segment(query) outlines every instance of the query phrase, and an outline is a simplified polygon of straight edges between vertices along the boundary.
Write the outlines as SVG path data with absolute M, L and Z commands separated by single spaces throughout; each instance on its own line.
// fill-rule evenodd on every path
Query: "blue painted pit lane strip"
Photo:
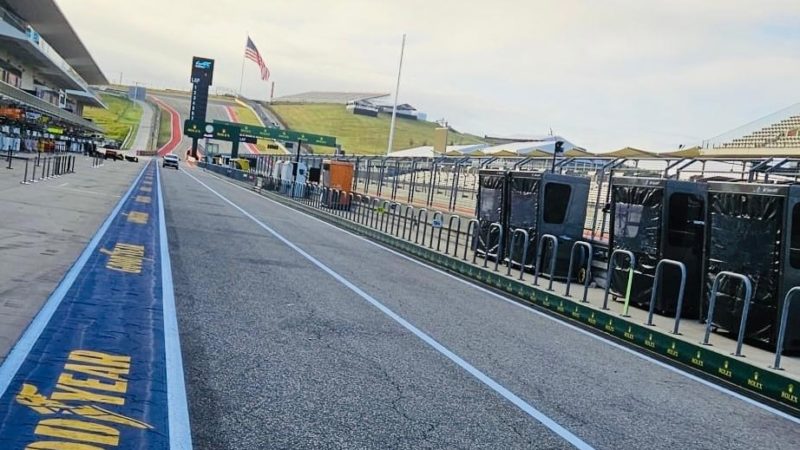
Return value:
M 171 277 L 157 164 L 152 161 L 146 165 L 35 318 L 0 369 L 0 449 L 152 449 L 191 448 Z

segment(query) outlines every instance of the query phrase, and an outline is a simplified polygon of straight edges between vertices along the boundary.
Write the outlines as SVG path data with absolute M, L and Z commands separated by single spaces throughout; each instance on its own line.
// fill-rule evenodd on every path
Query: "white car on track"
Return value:
M 163 168 L 170 167 L 174 167 L 177 171 L 179 168 L 179 160 L 178 156 L 171 154 L 166 154 L 163 159 L 162 166 Z

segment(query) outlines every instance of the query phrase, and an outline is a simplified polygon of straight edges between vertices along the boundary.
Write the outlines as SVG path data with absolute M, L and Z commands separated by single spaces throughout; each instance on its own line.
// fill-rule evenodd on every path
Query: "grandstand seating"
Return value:
M 746 135 L 722 144 L 722 148 L 800 148 L 800 115 L 795 115 Z

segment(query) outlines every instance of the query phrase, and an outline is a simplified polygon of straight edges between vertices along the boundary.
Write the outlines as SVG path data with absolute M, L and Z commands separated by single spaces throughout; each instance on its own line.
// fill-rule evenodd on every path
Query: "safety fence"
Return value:
M 433 158 L 416 157 L 412 158 L 377 156 L 339 156 L 301 155 L 299 159 L 310 169 L 320 169 L 327 158 L 351 162 L 354 166 L 353 192 L 420 207 L 433 208 L 468 217 L 474 216 L 479 180 L 479 171 L 485 169 L 532 171 L 552 171 L 563 174 L 585 176 L 591 181 L 584 226 L 586 238 L 596 243 L 608 240 L 610 221 L 607 206 L 611 199 L 610 186 L 614 177 L 650 177 L 687 180 L 717 178 L 752 181 L 764 180 L 797 172 L 798 162 L 788 158 L 705 160 L 690 158 L 651 158 L 590 157 L 562 158 L 554 162 L 552 158 L 534 157 L 496 157 L 444 156 Z M 250 172 L 257 175 L 274 176 L 272 170 L 278 161 L 293 160 L 297 157 L 290 155 L 246 156 L 251 159 Z
M 296 183 L 219 166 L 200 164 L 204 168 L 235 179 L 259 192 L 449 270 L 481 282 L 642 347 L 701 370 L 795 408 L 800 406 L 792 392 L 797 381 L 780 374 L 783 345 L 782 338 L 775 350 L 772 371 L 748 363 L 742 350 L 752 289 L 748 278 L 740 274 L 721 272 L 716 279 L 728 278 L 741 280 L 744 290 L 741 326 L 732 354 L 709 350 L 712 321 L 705 320 L 705 327 L 694 321 L 692 328 L 706 331 L 701 342 L 687 340 L 681 331 L 681 311 L 687 274 L 684 263 L 665 259 L 660 261 L 655 271 L 655 282 L 646 316 L 636 320 L 631 318 L 629 303 L 635 255 L 622 249 L 611 254 L 606 266 L 608 273 L 617 268 L 628 271 L 627 287 L 622 293 L 611 293 L 607 284 L 604 290 L 593 288 L 592 277 L 594 248 L 591 242 L 579 241 L 571 245 L 567 277 L 558 277 L 555 264 L 559 240 L 553 235 L 539 235 L 532 266 L 525 264 L 531 243 L 524 230 L 516 230 L 508 241 L 513 249 L 523 242 L 520 253 L 508 252 L 506 257 L 495 257 L 505 254 L 502 250 L 479 252 L 479 241 L 493 232 L 502 232 L 501 224 L 493 224 L 482 231 L 476 219 L 465 219 L 459 215 L 346 190 L 337 190 L 310 183 Z M 666 270 L 676 271 L 680 278 L 676 313 L 673 318 L 656 314 L 655 306 L 661 293 L 658 287 Z M 786 311 L 800 289 L 795 287 L 784 298 L 784 316 L 779 329 L 780 337 L 786 333 Z M 716 281 L 711 292 L 711 301 L 704 317 L 713 317 L 718 286 Z M 619 307 L 609 303 L 609 296 L 620 297 Z M 574 294 L 574 283 L 581 283 L 581 292 Z M 498 241 L 501 246 L 506 242 L 500 235 Z M 718 340 L 717 346 L 728 345 Z
M 70 154 L 36 154 L 35 156 L 25 157 L 14 156 L 10 155 L 5 156 L 7 170 L 18 170 L 22 178 L 20 183 L 25 185 L 59 177 L 68 174 L 75 173 L 75 166 L 78 155 Z

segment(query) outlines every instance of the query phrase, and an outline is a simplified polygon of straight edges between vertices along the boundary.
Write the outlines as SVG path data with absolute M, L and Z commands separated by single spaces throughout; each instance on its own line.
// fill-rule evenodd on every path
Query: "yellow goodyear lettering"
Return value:
M 133 211 L 128 213 L 127 220 L 129 222 L 137 224 L 146 225 L 149 219 L 149 213 Z
M 98 403 L 124 405 L 128 382 L 124 377 L 130 373 L 131 357 L 84 350 L 76 350 L 71 352 L 56 385 L 56 389 L 50 397 L 42 393 L 32 384 L 24 383 L 16 398 L 16 402 L 31 409 L 42 416 L 50 416 L 41 419 L 34 430 L 34 434 L 48 438 L 31 443 L 26 448 L 32 450 L 104 450 L 107 446 L 118 447 L 120 438 L 119 425 L 142 429 L 154 429 L 150 425 L 135 419 L 119 414 L 97 405 Z
M 104 450 L 103 448 L 88 444 L 83 444 L 74 442 L 58 441 L 39 441 L 29 444 L 26 448 L 26 450 Z
M 151 197 L 149 196 L 141 195 L 137 195 L 135 198 L 135 202 L 147 204 L 151 203 Z
M 101 249 L 101 252 L 110 256 L 106 265 L 107 269 L 128 273 L 137 274 L 141 273 L 145 250 L 144 246 L 131 244 L 117 243 L 112 251 Z
M 42 419 L 34 430 L 35 434 L 49 437 L 69 439 L 74 441 L 94 443 L 115 446 L 119 445 L 119 430 L 109 426 L 80 420 L 68 419 Z

